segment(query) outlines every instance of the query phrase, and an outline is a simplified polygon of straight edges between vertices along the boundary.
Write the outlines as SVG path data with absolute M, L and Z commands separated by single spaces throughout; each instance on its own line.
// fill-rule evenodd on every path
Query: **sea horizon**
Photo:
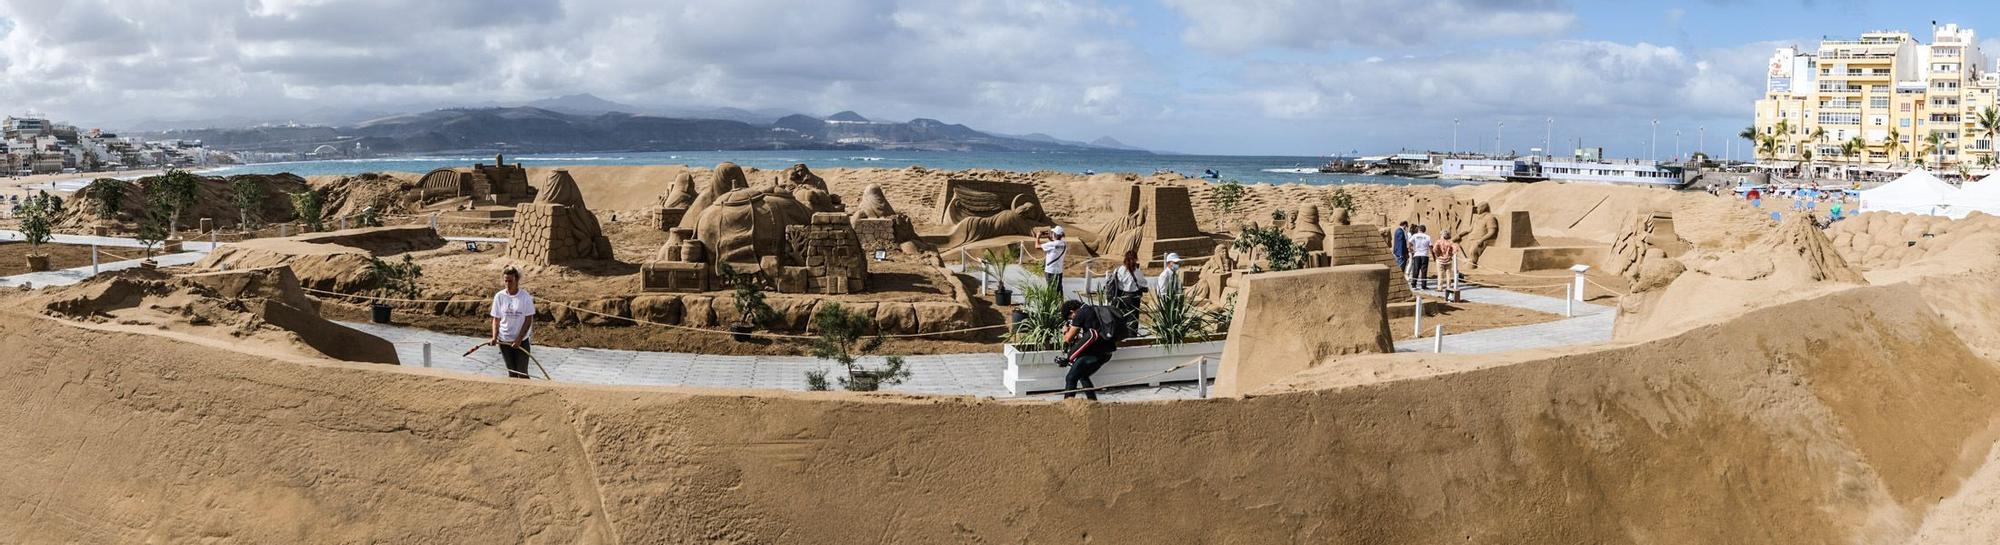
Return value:
M 758 150 L 750 151 L 598 152 L 503 154 L 506 162 L 538 167 L 680 165 L 705 168 L 726 161 L 760 169 L 782 169 L 801 162 L 811 168 L 905 168 L 915 166 L 939 170 L 989 169 L 1024 172 L 1053 171 L 1077 174 L 1133 173 L 1142 176 L 1169 170 L 1191 177 L 1202 177 L 1206 171 L 1215 170 L 1218 180 L 1235 180 L 1245 183 L 1299 183 L 1317 185 L 1369 183 L 1399 185 L 1454 185 L 1454 181 L 1359 174 L 1329 174 L 1311 170 L 1326 162 L 1329 157 L 1166 154 L 1118 152 L 1049 153 L 876 150 Z M 255 163 L 203 169 L 204 174 L 216 175 L 289 173 L 303 176 L 398 172 L 423 173 L 439 168 L 470 166 L 475 163 L 491 163 L 494 155 L 462 152 L 382 157 Z

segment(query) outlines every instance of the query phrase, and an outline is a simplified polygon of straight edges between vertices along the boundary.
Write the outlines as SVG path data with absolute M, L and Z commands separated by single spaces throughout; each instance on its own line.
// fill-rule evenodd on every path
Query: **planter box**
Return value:
M 1120 347 L 1103 367 L 1092 376 L 1092 382 L 1099 387 L 1147 377 L 1143 383 L 1154 387 L 1163 383 L 1195 381 L 1198 367 L 1191 365 L 1163 375 L 1153 376 L 1168 368 L 1205 356 L 1210 357 L 1204 378 L 1214 379 L 1226 341 L 1219 340 L 1180 345 L 1171 351 L 1159 346 Z M 1011 345 L 1006 345 L 1003 350 L 1006 361 L 1002 384 L 1014 395 L 1063 390 L 1064 377 L 1070 368 L 1056 366 L 1054 361 L 1060 351 L 1022 351 Z

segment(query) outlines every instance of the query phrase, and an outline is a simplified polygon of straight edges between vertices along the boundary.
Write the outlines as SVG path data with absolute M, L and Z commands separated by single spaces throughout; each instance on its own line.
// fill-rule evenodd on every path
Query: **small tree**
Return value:
M 723 277 L 724 281 L 733 287 L 733 306 L 739 317 L 738 325 L 745 325 L 754 329 L 764 327 L 777 313 L 766 303 L 761 281 L 756 275 L 727 271 Z
M 988 249 L 983 253 L 981 266 L 989 276 L 993 278 L 996 284 L 996 291 L 1007 291 L 1005 276 L 1009 269 L 1021 261 L 1021 253 L 1018 246 L 1011 244 Z
M 881 346 L 884 339 L 879 333 L 863 341 L 864 333 L 874 322 L 862 313 L 848 311 L 836 302 L 822 302 L 814 313 L 813 326 L 819 333 L 812 346 L 812 354 L 817 358 L 834 360 L 847 369 L 850 377 L 840 379 L 843 388 L 852 391 L 874 391 L 883 385 L 901 384 L 912 375 L 900 356 L 887 357 L 884 367 L 877 369 L 867 369 L 857 364 L 857 354 L 872 352 Z M 812 388 L 814 381 L 813 375 L 808 373 L 808 386 Z M 824 371 L 819 374 L 818 382 L 824 387 Z
M 81 191 L 90 195 L 92 200 L 97 204 L 97 215 L 104 219 L 114 219 L 122 213 L 122 206 L 125 186 L 125 182 L 115 179 L 101 178 L 91 182 Z
M 1218 212 L 1223 215 L 1234 215 L 1245 191 L 1243 184 L 1236 180 L 1231 179 L 1215 185 L 1211 188 L 1211 203 Z
M 299 221 L 303 222 L 313 231 L 323 231 L 323 222 L 322 211 L 324 203 L 323 196 L 311 188 L 300 192 L 288 194 L 292 206 Z
M 264 198 L 262 185 L 253 178 L 249 177 L 238 177 L 230 182 L 230 197 L 232 205 L 239 211 L 239 229 L 247 230 L 255 227 L 253 221 L 261 221 L 260 209 Z
M 383 281 L 381 290 L 384 294 L 414 300 L 422 296 L 421 279 L 424 273 L 422 267 L 416 263 L 410 255 L 405 254 L 400 262 L 390 262 L 372 257 L 372 269 Z
M 52 214 L 48 207 L 49 201 L 45 199 L 31 198 L 20 214 L 20 229 L 31 246 L 30 256 L 46 256 L 40 252 L 39 246 L 48 242 L 52 237 Z
M 1295 270 L 1303 267 L 1307 256 L 1304 247 L 1292 240 L 1280 227 L 1260 227 L 1255 225 L 1246 228 L 1241 236 L 1236 240 L 1233 247 L 1239 250 L 1257 249 L 1261 250 L 1272 271 Z
M 200 180 L 198 176 L 179 169 L 170 169 L 163 175 L 145 178 L 141 182 L 145 189 L 149 201 L 159 203 L 165 210 L 168 237 L 179 232 L 178 221 L 187 207 L 192 206 L 198 195 Z
M 1344 187 L 1334 189 L 1326 195 L 1325 200 L 1328 210 L 1329 211 L 1336 209 L 1354 210 L 1354 198 Z
M 145 257 L 151 258 L 153 247 L 168 237 L 165 218 L 168 213 L 160 201 L 149 201 L 146 211 L 145 217 L 141 219 L 136 235 L 137 240 L 141 242 L 145 249 Z

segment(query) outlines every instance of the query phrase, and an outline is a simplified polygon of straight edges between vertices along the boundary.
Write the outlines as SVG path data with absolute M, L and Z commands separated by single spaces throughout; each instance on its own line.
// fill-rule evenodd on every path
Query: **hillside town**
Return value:
M 124 137 L 95 128 L 87 130 L 41 117 L 9 116 L 0 121 L 0 137 L 4 137 L 4 173 L 10 176 L 59 173 L 110 172 L 143 168 L 189 167 L 235 162 L 226 155 L 212 152 L 199 140 L 178 140 L 148 141 L 135 137 Z

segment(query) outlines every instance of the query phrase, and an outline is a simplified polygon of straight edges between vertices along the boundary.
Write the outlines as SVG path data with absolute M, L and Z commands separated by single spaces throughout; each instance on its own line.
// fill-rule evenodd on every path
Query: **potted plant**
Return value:
M 768 322 L 776 313 L 764 300 L 764 295 L 760 281 L 756 275 L 728 271 L 724 277 L 724 281 L 733 287 L 733 305 L 739 319 L 728 327 L 733 339 L 738 342 L 749 342 L 752 338 L 751 333 Z
M 20 229 L 31 246 L 31 251 L 26 256 L 27 268 L 34 272 L 46 271 L 50 269 L 49 256 L 41 252 L 39 247 L 52 238 L 52 223 L 46 199 L 41 197 L 31 197 L 20 213 Z
M 420 298 L 422 290 L 419 282 L 423 274 L 422 267 L 414 262 L 410 255 L 405 254 L 400 263 L 387 262 L 380 259 L 372 259 L 372 267 L 376 275 L 382 279 L 380 293 L 389 296 L 412 300 Z M 372 322 L 385 324 L 391 321 L 393 307 L 378 299 L 370 305 Z
M 888 356 L 883 367 L 872 369 L 857 364 L 857 353 L 872 352 L 882 345 L 884 338 L 879 333 L 863 341 L 864 332 L 873 326 L 872 320 L 863 314 L 846 310 L 838 302 L 823 302 L 814 313 L 812 325 L 819 334 L 812 345 L 812 353 L 816 358 L 833 360 L 841 364 L 848 372 L 848 377 L 839 379 L 843 388 L 850 391 L 877 391 L 881 386 L 899 384 L 910 378 L 911 373 L 901 356 Z M 824 370 L 807 371 L 808 388 L 815 390 L 829 389 Z
M 1199 300 L 1183 296 L 1169 295 L 1168 308 L 1155 307 L 1146 311 L 1152 319 L 1152 336 L 1120 342 L 1121 349 L 1092 378 L 1099 385 L 1144 381 L 1149 384 L 1192 380 L 1214 376 L 1214 366 L 1206 366 L 1207 376 L 1199 375 L 1204 366 L 1186 365 L 1195 357 L 1219 358 L 1225 342 L 1213 338 L 1224 318 L 1217 312 L 1204 311 Z M 1006 365 L 1003 371 L 1003 386 L 1015 394 L 1060 390 L 1067 370 L 1054 362 L 1063 349 L 1062 334 L 1067 324 L 1059 312 L 1064 298 L 1060 293 L 1043 285 L 1023 289 L 1028 317 L 1011 330 L 1003 349 Z
M 994 292 L 995 304 L 1001 306 L 1009 306 L 1013 304 L 1012 299 L 1013 292 L 1007 287 L 1005 275 L 1013 265 L 1018 264 L 1021 259 L 1021 250 L 1016 246 L 1010 244 L 999 247 L 990 248 L 985 251 L 981 260 L 981 266 L 986 275 L 993 279 L 997 287 Z

